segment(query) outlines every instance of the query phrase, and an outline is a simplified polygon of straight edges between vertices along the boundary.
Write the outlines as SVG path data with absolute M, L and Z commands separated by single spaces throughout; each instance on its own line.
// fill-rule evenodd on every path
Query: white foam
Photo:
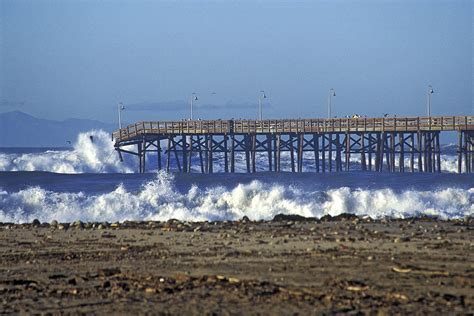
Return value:
M 46 171 L 58 173 L 99 173 L 112 172 L 127 173 L 134 172 L 135 166 L 131 163 L 121 163 L 115 150 L 110 135 L 102 130 L 95 130 L 79 134 L 72 151 L 67 150 L 57 151 L 52 150 L 41 153 L 9 154 L 0 153 L 0 171 Z M 89 138 L 93 136 L 93 141 Z
M 312 191 L 298 187 L 277 184 L 271 185 L 255 180 L 247 184 L 239 184 L 229 189 L 219 186 L 204 188 L 193 186 L 186 192 L 181 193 L 174 186 L 173 177 L 160 171 L 155 179 L 144 184 L 138 192 L 129 192 L 120 184 L 114 191 L 99 195 L 87 195 L 83 193 L 62 193 L 47 191 L 39 187 L 33 187 L 7 194 L 0 194 L 0 222 L 30 222 L 36 218 L 43 222 L 49 222 L 53 220 L 68 222 L 79 219 L 85 221 L 166 220 L 173 218 L 190 221 L 217 220 L 237 220 L 245 215 L 254 220 L 271 219 L 277 214 L 296 214 L 308 217 L 320 217 L 326 214 L 335 215 L 346 213 L 370 216 L 374 218 L 389 217 L 400 218 L 423 215 L 435 215 L 444 219 L 474 216 L 474 189 L 447 188 L 434 191 L 407 190 L 400 193 L 390 189 L 352 189 L 344 187 L 322 191 Z

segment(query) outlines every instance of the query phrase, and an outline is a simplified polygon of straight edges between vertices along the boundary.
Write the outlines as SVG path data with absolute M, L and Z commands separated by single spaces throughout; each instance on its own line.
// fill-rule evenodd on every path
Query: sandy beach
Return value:
M 443 221 L 432 219 L 381 220 L 376 221 L 343 215 L 335 218 L 326 217 L 321 220 L 282 216 L 271 221 L 253 222 L 246 219 L 235 222 L 212 222 L 190 223 L 173 220 L 166 222 L 87 223 L 77 222 L 69 224 L 60 223 L 0 224 L 0 313 L 79 313 L 228 314 L 330 314 L 337 313 L 390 314 L 465 314 L 474 312 L 474 221 L 470 219 Z

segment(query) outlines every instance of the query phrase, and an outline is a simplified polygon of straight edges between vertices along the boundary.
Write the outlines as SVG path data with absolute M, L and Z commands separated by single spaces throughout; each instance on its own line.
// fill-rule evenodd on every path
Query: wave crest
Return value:
M 312 191 L 300 187 L 277 184 L 271 185 L 255 180 L 247 184 L 238 184 L 228 190 L 220 185 L 201 189 L 194 184 L 187 192 L 181 193 L 175 188 L 173 176 L 160 171 L 154 180 L 147 182 L 136 192 L 127 191 L 122 184 L 110 192 L 98 195 L 87 195 L 83 193 L 62 193 L 47 191 L 39 187 L 31 187 L 17 192 L 0 194 L 0 222 L 30 222 L 36 218 L 43 222 L 55 220 L 69 222 L 79 219 L 85 221 L 157 220 L 163 221 L 173 218 L 190 221 L 203 221 L 236 220 L 246 216 L 254 220 L 270 220 L 277 214 L 296 214 L 308 217 L 319 217 L 329 214 L 333 216 L 343 213 L 351 213 L 362 216 L 367 215 L 373 218 L 389 217 L 400 218 L 424 215 L 437 216 L 444 219 L 474 216 L 474 189 L 446 188 L 435 191 L 408 190 L 399 192 L 389 189 L 351 189 L 347 187 Z
M 72 150 L 51 150 L 41 153 L 11 154 L 0 153 L 0 171 L 45 171 L 57 173 L 113 173 L 130 173 L 135 170 L 134 166 L 120 162 L 113 145 L 110 135 L 104 131 L 100 130 L 93 130 L 91 131 L 79 134 Z

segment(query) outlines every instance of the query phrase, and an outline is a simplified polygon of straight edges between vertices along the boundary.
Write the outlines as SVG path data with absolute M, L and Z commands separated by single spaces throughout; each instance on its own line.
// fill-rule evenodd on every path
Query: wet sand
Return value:
M 50 224 L 0 224 L 0 313 L 90 313 L 217 314 L 325 314 L 356 312 L 371 314 L 415 313 L 420 314 L 465 314 L 474 312 L 474 221 L 470 219 L 454 221 L 441 221 L 430 219 L 375 221 L 348 216 L 317 220 L 284 217 L 267 223 L 247 221 L 207 223 L 163 222 L 127 222 L 119 224 L 96 223 Z

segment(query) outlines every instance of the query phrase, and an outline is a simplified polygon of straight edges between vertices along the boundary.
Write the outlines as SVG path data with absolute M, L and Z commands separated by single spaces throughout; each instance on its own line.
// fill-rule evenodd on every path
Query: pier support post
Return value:
M 139 173 L 142 173 L 142 150 L 141 145 L 143 144 L 139 143 L 137 145 L 137 149 L 139 160 Z
M 382 134 L 378 133 L 376 135 L 376 140 L 375 159 L 375 170 L 376 172 L 380 172 L 381 171 L 380 169 L 381 159 L 382 155 L 380 151 L 381 151 L 381 135 Z
M 276 137 L 276 154 L 275 167 L 277 172 L 280 172 L 281 170 L 281 134 L 277 134 Z
M 230 163 L 231 173 L 234 173 L 235 171 L 235 136 L 233 133 L 231 136 L 231 142 Z
M 392 132 L 390 135 L 390 172 L 395 172 L 395 133 Z
M 329 133 L 328 135 L 329 139 L 328 144 L 328 158 L 329 168 L 329 172 L 332 172 L 332 158 L 333 140 L 332 133 Z
M 346 140 L 345 157 L 346 171 L 349 171 L 350 169 L 350 165 L 351 147 L 351 135 L 350 133 L 346 133 Z M 342 171 L 342 161 L 339 162 L 340 168 L 339 172 L 340 171 Z M 339 144 L 339 138 L 337 141 L 338 141 Z
M 303 140 L 304 134 L 297 134 L 297 170 L 298 172 L 302 172 L 303 168 Z
M 187 144 L 186 137 L 184 134 L 181 141 L 182 153 L 183 172 L 183 173 L 187 173 L 188 172 L 187 151 Z
M 320 172 L 320 168 L 319 151 L 319 135 L 315 133 L 314 135 L 313 133 L 313 145 L 315 160 L 315 164 L 316 172 L 318 173 Z
M 469 172 L 474 172 L 474 132 L 471 132 L 468 134 L 469 138 L 469 154 L 471 161 L 471 166 L 469 170 Z
M 460 174 L 462 171 L 462 138 L 463 134 L 462 131 L 459 131 L 458 134 L 458 146 L 457 151 L 458 157 L 457 161 L 458 167 L 458 173 Z
M 362 171 L 366 171 L 367 169 L 366 160 L 366 156 L 365 139 L 365 135 L 366 134 L 362 133 L 360 135 L 360 143 L 361 161 L 361 169 Z
M 213 137 L 212 135 L 208 135 L 207 138 L 207 149 L 208 153 L 207 158 L 207 169 L 209 174 L 212 174 L 213 172 Z
M 403 133 L 399 133 L 398 135 L 399 151 L 399 172 L 404 172 L 405 170 L 404 155 L 405 141 L 405 137 Z
M 273 161 L 274 171 L 276 172 L 278 171 L 277 158 L 277 135 L 273 134 L 272 136 L 273 142 Z
M 273 171 L 272 158 L 272 136 L 271 134 L 267 134 L 267 145 L 268 163 L 268 169 L 270 172 Z
M 468 132 L 464 132 L 464 157 L 465 173 L 469 173 L 470 162 L 469 159 L 468 147 L 469 141 Z
M 203 156 L 202 141 L 201 136 L 197 136 L 198 149 L 199 153 L 198 152 L 199 157 L 201 173 L 204 174 L 205 172 L 205 170 Z
M 141 165 L 141 173 L 145 173 L 146 168 L 145 163 L 146 165 L 146 138 L 144 137 L 142 142 L 141 144 L 140 153 L 141 151 L 140 159 L 142 160 Z
M 336 153 L 335 151 L 335 171 L 338 172 L 342 171 L 343 168 L 342 163 L 342 155 L 347 139 L 345 138 L 343 143 L 341 143 L 341 138 L 339 133 L 338 132 L 335 136 L 334 141 Z
M 379 170 L 381 173 L 383 170 L 383 166 L 385 153 L 387 148 L 387 133 L 383 132 L 382 131 L 380 146 L 380 158 L 379 163 L 380 161 Z M 386 156 L 387 158 L 387 166 L 388 164 L 388 155 Z
M 161 145 L 161 140 L 159 137 L 157 140 L 157 164 L 158 170 L 161 170 L 162 168 L 162 163 L 161 150 L 162 152 Z
M 167 172 L 170 172 L 170 166 L 171 144 L 171 136 L 168 136 L 167 148 L 166 153 L 167 154 L 166 169 Z
M 188 161 L 187 168 L 187 172 L 190 173 L 192 172 L 191 167 L 192 169 L 192 165 L 193 147 L 193 137 L 191 134 L 189 137 L 189 145 L 188 152 L 187 163 Z
M 325 142 L 326 140 L 326 136 L 323 134 L 321 137 L 322 144 L 321 147 L 321 151 L 322 151 L 321 155 L 322 161 L 321 159 L 322 165 L 322 172 L 325 173 L 326 171 L 326 146 Z
M 250 163 L 250 145 L 251 143 L 250 138 L 250 134 L 245 134 L 247 135 L 244 135 L 245 152 L 245 156 L 247 173 L 249 173 L 251 172 Z
M 415 146 L 414 137 L 414 133 L 411 133 L 409 137 L 410 137 L 410 146 L 409 144 L 410 150 L 410 172 L 412 172 L 412 174 L 415 170 L 414 169 L 414 164 Z
M 436 137 L 436 153 L 437 171 L 439 173 L 441 173 L 441 153 L 440 140 L 439 138 L 440 134 L 441 133 L 437 132 Z
M 422 153 L 422 143 L 423 141 L 422 134 L 421 132 L 417 132 L 417 139 L 418 157 L 418 172 L 423 172 L 423 168 Z
M 368 163 L 369 171 L 372 171 L 372 160 L 373 148 L 374 144 L 373 139 L 374 139 L 372 133 L 369 133 L 368 136 Z
M 178 148 L 177 150 L 178 141 L 174 140 L 174 137 L 172 141 L 173 145 L 173 150 L 176 162 L 178 169 L 179 172 L 183 172 L 182 171 L 180 160 L 178 154 Z
M 255 173 L 256 173 L 256 153 L 257 147 L 256 149 L 257 136 L 256 134 L 252 134 L 251 136 L 252 144 L 251 152 L 252 164 L 252 172 Z
M 295 170 L 294 151 L 294 143 L 293 136 L 291 133 L 289 136 L 290 155 L 291 170 L 294 174 Z
M 228 135 L 226 134 L 225 133 L 223 142 L 224 150 L 224 169 L 225 173 L 227 173 L 229 172 L 229 168 L 228 163 L 229 162 L 228 157 Z

